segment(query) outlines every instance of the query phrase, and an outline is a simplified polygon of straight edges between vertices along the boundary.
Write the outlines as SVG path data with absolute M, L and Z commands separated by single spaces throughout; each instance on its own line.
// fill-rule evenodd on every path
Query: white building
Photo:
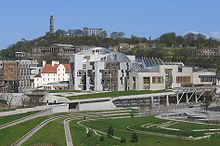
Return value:
M 52 61 L 52 64 L 46 64 L 45 60 L 44 62 L 43 60 L 43 65 L 42 70 L 40 75 L 35 76 L 34 81 L 34 88 L 39 88 L 44 86 L 47 87 L 46 85 L 50 84 L 50 83 L 67 82 L 69 81 L 69 79 L 70 65 L 68 64 L 59 64 L 59 61 Z M 48 88 L 50 90 L 54 88 Z M 48 87 L 50 87 L 49 85 Z
M 215 84 L 216 78 L 216 73 L 215 71 L 207 70 L 195 70 L 194 71 L 192 67 L 187 67 L 182 63 L 163 62 L 161 59 L 151 58 L 144 58 L 139 62 L 133 63 L 131 69 L 132 67 L 132 70 L 130 74 L 130 89 L 135 89 L 139 90 L 148 89 L 152 90 L 165 89 L 169 89 L 177 87 L 187 87 L 196 86 L 211 85 Z
M 112 91 L 116 90 L 119 91 L 128 90 L 129 88 L 129 78 L 130 66 L 130 62 L 135 60 L 135 56 L 128 56 L 124 54 L 117 52 L 113 52 L 107 49 L 99 47 L 95 47 L 97 48 L 91 48 L 87 49 L 75 54 L 71 55 L 70 60 L 71 75 L 70 78 L 70 86 L 72 89 L 79 90 L 105 91 Z

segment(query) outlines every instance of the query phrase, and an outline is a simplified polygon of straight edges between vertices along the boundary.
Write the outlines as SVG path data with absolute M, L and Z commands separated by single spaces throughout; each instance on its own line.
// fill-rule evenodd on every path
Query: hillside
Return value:
M 119 51 L 129 54 L 135 55 L 139 57 L 155 57 L 163 59 L 165 61 L 180 61 L 189 66 L 197 66 L 207 68 L 216 68 L 220 71 L 220 56 L 207 56 L 201 55 L 201 48 L 216 48 L 220 46 L 220 42 L 212 38 L 207 38 L 201 34 L 194 34 L 190 33 L 183 36 L 178 36 L 174 33 L 166 33 L 161 35 L 158 39 L 152 40 L 150 41 L 145 38 L 141 38 L 133 36 L 130 38 L 110 38 L 94 37 L 72 36 L 66 36 L 54 34 L 47 34 L 36 39 L 28 41 L 23 39 L 5 49 L 0 51 L 0 55 L 1 55 L 3 59 L 14 59 L 14 52 L 19 51 L 23 51 L 31 54 L 33 47 L 44 46 L 49 46 L 56 43 L 65 44 L 79 45 L 92 46 L 99 46 L 108 48 L 114 46 L 119 46 L 119 44 L 125 43 L 129 45 L 128 47 L 126 46 L 120 47 Z M 60 59 L 56 54 L 49 55 L 51 56 L 46 56 L 42 59 L 47 59 L 47 61 L 54 59 Z M 140 45 L 141 43 L 148 44 L 144 46 Z M 63 61 L 68 63 L 68 60 Z

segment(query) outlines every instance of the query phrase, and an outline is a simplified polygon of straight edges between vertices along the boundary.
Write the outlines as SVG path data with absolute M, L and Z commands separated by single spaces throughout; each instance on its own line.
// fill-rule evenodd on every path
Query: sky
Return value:
M 15 43 L 23 38 L 30 40 L 43 35 L 49 31 L 49 17 L 51 12 L 53 12 L 55 23 L 55 29 L 66 29 L 64 30 L 88 27 L 101 27 L 109 33 L 113 31 L 120 31 L 125 32 L 126 36 L 137 35 L 135 36 L 150 37 L 155 38 L 166 32 L 175 32 L 179 35 L 183 35 L 188 32 L 201 32 L 213 37 L 220 38 L 220 0 L 0 0 L 0 49 L 6 48 L 9 45 Z

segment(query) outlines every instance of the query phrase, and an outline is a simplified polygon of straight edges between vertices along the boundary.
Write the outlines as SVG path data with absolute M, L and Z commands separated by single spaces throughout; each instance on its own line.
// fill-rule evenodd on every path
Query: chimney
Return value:
M 59 61 L 52 61 L 52 66 L 56 65 L 54 64 L 59 64 Z
M 42 61 L 42 66 L 43 68 L 46 64 L 46 61 Z

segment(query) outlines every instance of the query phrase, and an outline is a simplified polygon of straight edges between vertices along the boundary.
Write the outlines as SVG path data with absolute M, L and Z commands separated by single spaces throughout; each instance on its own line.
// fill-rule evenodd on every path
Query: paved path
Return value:
M 64 127 L 66 138 L 66 140 L 67 146 L 73 146 L 72 137 L 70 129 L 69 124 L 70 119 L 65 119 L 64 122 Z
M 33 114 L 29 116 L 24 117 L 14 121 L 1 125 L 0 126 L 0 130 L 6 128 L 19 124 L 33 119 L 44 116 L 52 114 L 52 113 L 49 112 L 49 111 L 45 111 L 43 112 L 39 112 L 35 114 Z
M 25 142 L 38 131 L 43 127 L 49 123 L 59 118 L 62 118 L 60 116 L 57 116 L 50 118 L 44 121 L 39 124 L 26 134 L 14 143 L 10 146 L 20 146 Z

